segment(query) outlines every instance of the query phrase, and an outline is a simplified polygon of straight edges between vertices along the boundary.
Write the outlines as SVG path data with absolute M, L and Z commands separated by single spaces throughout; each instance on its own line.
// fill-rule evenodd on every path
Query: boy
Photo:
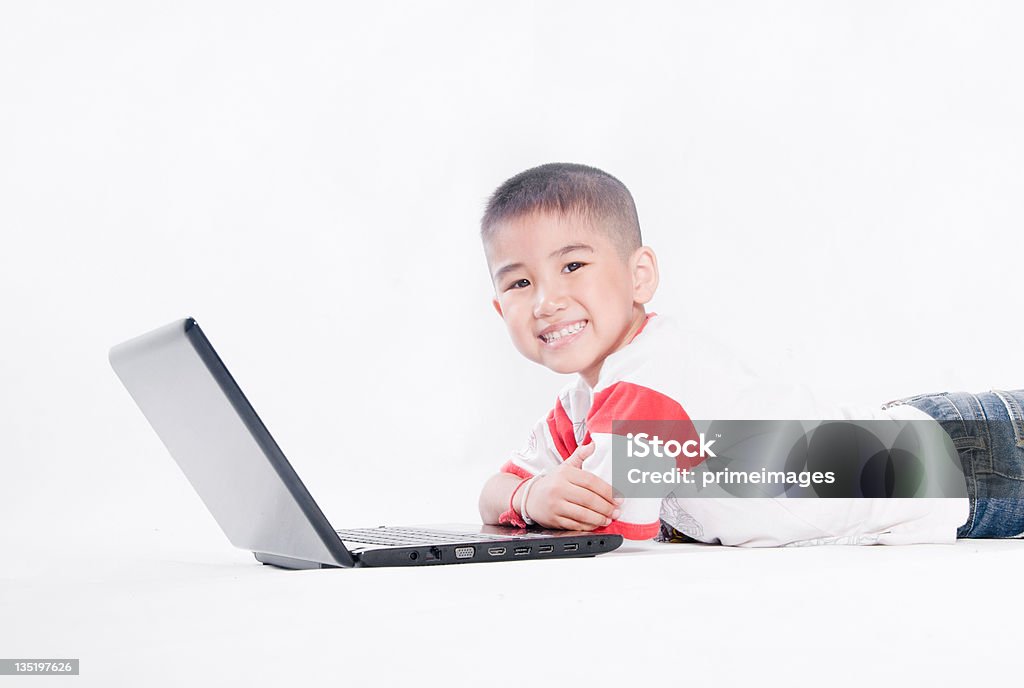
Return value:
M 619 533 L 630 539 L 650 539 L 663 530 L 664 537 L 736 545 L 766 546 L 821 543 L 884 544 L 951 541 L 957 536 L 985 537 L 1024 532 L 1024 510 L 1020 510 L 1024 480 L 986 493 L 983 462 L 962 454 L 969 498 L 869 499 L 623 499 L 611 489 L 612 422 L 632 419 L 676 421 L 739 417 L 735 412 L 750 396 L 724 393 L 720 380 L 742 378 L 743 371 L 721 348 L 701 337 L 686 337 L 671 320 L 645 311 L 659 282 L 656 255 L 642 243 L 634 201 L 624 185 L 603 171 L 582 165 L 550 164 L 528 170 L 506 181 L 492 195 L 483 218 L 481 233 L 495 292 L 493 303 L 520 354 L 559 373 L 577 373 L 577 379 L 562 390 L 553 409 L 534 426 L 525 448 L 515 453 L 483 487 L 479 506 L 484 523 Z M 960 449 L 987 426 L 965 427 L 962 409 L 927 395 L 859 413 L 859 418 L 939 421 Z M 994 392 L 984 401 L 993 413 L 1000 399 L 1008 414 L 1024 405 L 1024 392 Z M 1024 439 L 1006 434 L 1007 428 L 1024 428 L 1024 420 L 1007 415 L 1005 448 L 992 446 L 992 452 L 1012 452 Z M 1005 499 L 992 509 L 1001 530 L 974 529 L 994 496 Z M 812 417 L 805 407 L 786 409 L 796 417 Z M 1016 471 L 1024 479 L 1024 457 L 1016 457 Z M 768 397 L 769 406 L 779 410 L 778 399 Z

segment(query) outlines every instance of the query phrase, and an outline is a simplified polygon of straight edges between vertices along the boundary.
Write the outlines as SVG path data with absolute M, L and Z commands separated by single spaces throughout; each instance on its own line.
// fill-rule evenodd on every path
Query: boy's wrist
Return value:
M 509 525 L 517 527 L 524 527 L 528 524 L 522 519 L 520 508 L 517 503 L 517 497 L 521 488 L 533 478 L 525 478 L 518 483 L 509 496 L 508 505 L 508 509 L 498 517 L 498 525 Z
M 548 472 L 546 468 L 539 473 L 529 478 L 519 491 L 519 498 L 518 511 L 523 521 L 528 525 L 532 525 L 536 522 L 530 516 L 528 512 L 528 499 L 532 489 L 538 480 Z
M 527 501 L 530 490 L 537 478 L 537 475 L 527 480 L 523 487 L 523 489 L 519 491 L 519 501 L 518 510 L 522 519 L 527 526 L 533 525 L 534 523 L 533 519 L 529 516 L 527 509 Z

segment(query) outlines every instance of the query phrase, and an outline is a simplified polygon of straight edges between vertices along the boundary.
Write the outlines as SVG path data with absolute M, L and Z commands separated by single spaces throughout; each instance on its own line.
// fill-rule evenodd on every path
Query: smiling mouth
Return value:
M 590 321 L 582 320 L 562 329 L 539 335 L 539 337 L 544 343 L 549 344 L 555 343 L 562 339 L 576 334 L 583 330 Z

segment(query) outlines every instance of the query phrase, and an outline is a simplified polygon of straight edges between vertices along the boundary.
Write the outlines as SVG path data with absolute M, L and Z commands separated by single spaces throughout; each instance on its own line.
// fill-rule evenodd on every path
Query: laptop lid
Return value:
M 352 567 L 354 560 L 313 499 L 195 321 L 188 317 L 113 347 L 108 356 L 113 369 L 233 545 L 240 548 L 289 558 Z

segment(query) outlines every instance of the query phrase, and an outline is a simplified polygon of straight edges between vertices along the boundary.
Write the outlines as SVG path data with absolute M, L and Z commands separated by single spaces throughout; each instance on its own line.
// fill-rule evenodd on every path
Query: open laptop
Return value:
M 111 348 L 109 359 L 114 370 L 233 545 L 252 551 L 259 562 L 295 569 L 372 566 L 406 566 L 591 556 L 616 549 L 623 542 L 620 535 L 567 531 L 530 530 L 478 525 L 405 528 L 387 527 L 334 530 L 193 318 L 185 318 Z

